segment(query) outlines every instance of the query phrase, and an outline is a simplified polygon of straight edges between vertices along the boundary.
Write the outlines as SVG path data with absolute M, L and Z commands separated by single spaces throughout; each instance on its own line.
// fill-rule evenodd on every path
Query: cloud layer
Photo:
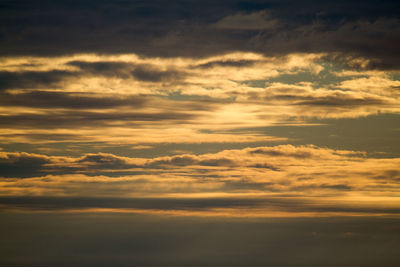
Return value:
M 29 207 L 30 197 L 37 197 L 38 205 L 32 208 L 40 210 L 48 202 L 50 209 L 71 210 L 75 209 L 144 212 L 254 216 L 375 215 L 393 215 L 398 212 L 400 151 L 398 147 L 400 108 L 400 60 L 398 51 L 400 36 L 399 2 L 393 1 L 297 1 L 199 1 L 106 1 L 73 1 L 22 0 L 0 2 L 0 150 L 0 196 L 6 208 Z M 78 199 L 75 204 L 64 206 L 54 198 Z M 108 206 L 102 198 L 110 199 L 115 205 Z M 76 205 L 82 199 L 82 206 Z
M 79 158 L 59 157 L 51 157 L 37 154 L 1 152 L 2 187 L 1 196 L 82 197 L 89 195 L 93 197 L 162 198 L 172 202 L 175 198 L 190 199 L 198 199 L 201 210 L 218 214 L 218 209 L 242 209 L 237 201 L 251 201 L 245 205 L 251 207 L 254 215 L 267 216 L 268 212 L 282 212 L 286 215 L 291 212 L 300 212 L 314 214 L 327 212 L 398 213 L 398 187 L 400 180 L 398 167 L 400 162 L 398 159 L 381 159 L 367 158 L 364 153 L 344 150 L 334 150 L 312 146 L 302 146 L 280 145 L 282 146 L 249 148 L 238 150 L 228 150 L 213 154 L 193 155 L 187 154 L 147 159 L 122 157 L 102 153 L 85 155 Z M 133 201 L 131 206 L 119 205 L 117 200 L 114 206 L 104 207 L 95 201 L 93 205 L 84 208 L 139 209 Z M 177 202 L 173 202 L 167 210 L 180 210 L 184 207 Z M 388 210 L 381 209 L 379 201 L 384 201 Z M 142 211 L 157 209 L 165 208 L 148 207 Z M 225 207 L 220 201 L 233 204 Z M 243 216 L 249 216 L 249 212 L 245 212 Z M 292 210 L 292 205 L 298 208 Z M 73 209 L 79 207 L 67 207 Z

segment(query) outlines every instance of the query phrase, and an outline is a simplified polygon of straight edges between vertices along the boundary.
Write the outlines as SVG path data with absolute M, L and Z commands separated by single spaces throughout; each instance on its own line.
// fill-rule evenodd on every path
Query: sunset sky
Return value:
M 0 0 L 0 232 L 4 237 L 0 244 L 0 265 L 10 266 L 394 266 L 400 263 L 396 248 L 400 243 L 400 1 L 315 1 L 276 0 L 266 1 L 204 1 L 62 0 Z

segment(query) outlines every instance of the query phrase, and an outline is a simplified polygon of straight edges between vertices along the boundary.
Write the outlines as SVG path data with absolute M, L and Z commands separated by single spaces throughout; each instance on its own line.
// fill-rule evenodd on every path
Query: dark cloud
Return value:
M 216 61 L 212 61 L 194 66 L 197 68 L 200 68 L 205 69 L 215 67 L 234 67 L 238 68 L 243 67 L 248 67 L 253 65 L 257 63 L 259 61 L 251 60 L 220 60 Z
M 260 148 L 250 149 L 249 152 L 251 154 L 262 154 L 270 156 L 282 156 L 286 157 L 305 158 L 311 158 L 314 156 L 312 152 L 311 151 L 299 150 L 288 151 L 271 148 L 265 148 Z
M 297 105 L 314 106 L 339 106 L 348 107 L 357 106 L 380 105 L 384 105 L 385 101 L 377 97 L 351 97 L 344 94 L 340 95 L 339 93 L 335 95 L 328 96 L 322 97 L 294 97 L 292 98 L 303 99 L 294 103 Z M 277 96 L 278 99 L 286 98 L 286 96 L 282 97 L 283 96 Z
M 258 168 L 262 168 L 269 169 L 275 171 L 279 171 L 279 168 L 276 167 L 272 165 L 265 163 L 261 164 L 258 164 L 250 165 L 247 167 Z
M 199 165 L 208 166 L 227 166 L 231 167 L 236 165 L 236 161 L 235 163 L 232 159 L 226 158 L 217 158 L 213 159 L 206 159 L 199 162 Z
M 32 71 L 18 72 L 0 71 L 0 90 L 11 89 L 17 88 L 20 89 L 34 89 L 43 87 L 52 86 L 65 79 L 77 76 L 77 73 L 73 72 L 57 70 L 50 71 Z
M 126 158 L 119 157 L 112 154 L 101 153 L 93 154 L 87 154 L 79 158 L 59 157 L 53 157 L 44 155 L 27 153 L 23 152 L 22 153 L 2 152 L 0 155 L 0 177 L 13 178 L 26 178 L 38 176 L 42 176 L 50 174 L 55 175 L 65 174 L 84 173 L 91 175 L 94 173 L 98 174 L 100 172 L 105 175 L 110 174 L 109 176 L 115 176 L 115 175 L 104 170 L 123 170 L 131 168 L 145 167 L 144 165 L 140 166 L 137 164 L 129 163 Z M 123 172 L 119 174 L 127 174 Z
M 182 72 L 174 70 L 159 70 L 151 66 L 142 65 L 135 68 L 131 73 L 135 79 L 142 81 L 149 82 L 154 82 L 171 81 L 181 79 L 184 75 Z
M 320 213 L 335 212 L 369 214 L 383 213 L 390 214 L 398 214 L 400 210 L 396 208 L 388 207 L 363 207 L 359 206 L 326 204 L 294 197 L 290 198 L 275 197 L 251 198 L 230 198 L 226 197 L 192 198 L 116 198 L 82 197 L 0 197 L 0 202 L 7 207 L 12 209 L 18 207 L 23 209 L 42 210 L 57 210 L 76 209 L 99 208 L 121 209 L 128 208 L 132 209 L 155 210 L 170 210 L 199 211 L 218 208 L 262 208 L 266 210 L 279 208 L 280 211 L 295 212 L 316 212 Z M 247 184 L 251 188 L 259 188 L 264 184 Z M 230 187 L 235 187 L 234 183 L 226 185 Z M 237 189 L 242 188 L 239 185 Z
M 149 159 L 144 161 L 133 158 L 120 157 L 109 153 L 89 153 L 79 158 L 63 157 L 53 157 L 37 154 L 5 152 L 1 152 L 0 157 L 0 177 L 25 178 L 30 177 L 41 176 L 47 174 L 66 174 L 83 173 L 88 175 L 99 174 L 110 176 L 117 176 L 112 172 L 121 171 L 117 174 L 122 175 L 134 174 L 138 171 L 124 171 L 127 169 L 143 168 L 150 169 L 152 168 L 157 169 L 166 167 L 172 168 L 195 165 L 200 166 L 232 167 L 238 164 L 232 160 L 224 157 L 204 158 L 193 155 L 179 155 L 170 157 Z M 151 173 L 149 169 L 147 174 Z
M 391 0 L 377 2 L 372 0 L 366 1 L 296 1 L 292 0 L 256 1 L 238 1 L 228 0 L 216 2 L 207 0 L 171 1 L 167 5 L 161 0 L 145 1 L 72 1 L 23 0 L 19 1 L 2 1 L 0 12 L 0 22 L 3 26 L 0 31 L 0 50 L 2 55 L 54 55 L 80 53 L 137 53 L 141 55 L 166 57 L 175 56 L 205 56 L 237 51 L 252 51 L 272 55 L 296 52 L 333 52 L 345 55 L 361 56 L 373 59 L 370 68 L 383 68 L 398 69 L 397 45 L 400 39 L 399 15 L 400 3 Z M 244 29 L 241 25 L 222 28 L 214 27 L 218 22 L 228 17 L 245 15 L 250 17 L 260 11 L 267 13 L 265 20 L 278 21 L 274 27 Z
M 196 156 L 192 155 L 178 155 L 180 156 L 175 156 L 157 160 L 152 161 L 150 164 L 150 166 L 161 166 L 165 165 L 184 166 L 193 165 L 197 164 L 199 160 L 198 160 Z
M 84 75 L 91 75 L 112 77 L 116 77 L 125 79 L 130 78 L 134 78 L 137 80 L 148 82 L 157 82 L 177 80 L 182 78 L 186 75 L 183 72 L 175 70 L 163 70 L 159 69 L 156 65 L 144 64 L 133 64 L 124 62 L 112 61 L 89 62 L 81 61 L 72 61 L 67 64 L 73 66 L 80 68 Z
M 92 126 L 112 126 L 116 122 L 125 122 L 125 126 L 130 126 L 134 125 L 138 126 L 146 122 L 166 123 L 167 122 L 183 123 L 197 116 L 189 112 L 177 111 L 152 113 L 138 112 L 114 113 L 108 113 L 105 111 L 101 113 L 88 111 L 77 111 L 71 110 L 69 111 L 54 111 L 48 114 L 31 114 L 29 113 L 17 115 L 4 115 L 0 116 L 0 127 L 14 127 L 27 128 L 31 127 L 52 128 L 62 128 L 75 126 L 77 127 L 85 125 L 85 127 Z
M 9 153 L 5 154 L 3 153 L 0 157 L 0 177 L 19 177 L 23 178 L 43 175 L 45 173 L 43 170 L 44 165 L 48 164 L 52 162 L 51 158 L 44 155 L 32 154 L 22 152 L 20 153 Z
M 137 165 L 130 164 L 124 159 L 111 154 L 97 153 L 99 154 L 87 154 L 81 158 L 76 161 L 76 163 L 85 165 L 89 168 L 100 169 L 125 169 L 130 168 L 137 167 Z
M 123 106 L 141 107 L 150 101 L 150 97 L 142 96 L 114 97 L 113 96 L 101 97 L 87 94 L 56 92 L 40 91 L 26 91 L 28 92 L 16 93 L 0 93 L 0 105 L 5 106 L 20 106 L 42 108 L 69 108 L 74 109 L 78 108 L 82 109 L 103 108 L 111 108 Z
M 398 70 L 398 59 L 395 57 L 390 57 L 378 58 L 365 58 L 359 57 L 359 58 L 346 55 L 342 54 L 338 54 L 332 53 L 321 58 L 328 62 L 333 62 L 337 64 L 341 67 L 346 69 L 367 70 Z
M 154 160 L 149 163 L 149 166 L 156 167 L 161 167 L 165 165 L 174 166 L 188 166 L 193 165 L 208 166 L 231 167 L 238 164 L 232 160 L 228 158 L 223 157 L 205 158 L 205 159 L 198 156 L 192 155 L 178 155 L 176 156 L 168 157 Z
M 241 199 L 219 198 L 209 198 L 205 199 L 187 198 L 183 199 L 169 198 L 101 198 L 75 197 L 4 197 L 0 197 L 2 204 L 24 206 L 27 208 L 38 209 L 59 209 L 92 208 L 125 208 L 150 209 L 175 210 L 173 209 L 192 210 L 202 210 L 217 207 L 223 207 L 227 208 L 232 207 L 249 207 L 257 205 L 263 201 L 255 199 Z M 270 202 L 278 202 L 273 200 Z
M 83 173 L 89 175 L 94 173 L 109 176 L 115 176 L 115 174 L 107 171 L 121 171 L 119 175 L 128 175 L 127 169 L 146 168 L 149 175 L 152 169 L 173 168 L 178 168 L 186 166 L 202 166 L 225 167 L 232 167 L 239 166 L 239 163 L 231 159 L 219 155 L 211 156 L 181 155 L 149 159 L 120 157 L 109 153 L 89 153 L 79 158 L 67 157 L 55 157 L 37 154 L 9 152 L 0 152 L 0 177 L 7 177 L 22 178 L 40 176 L 47 174 L 64 174 Z M 276 168 L 266 164 L 260 165 L 256 168 L 266 168 L 276 170 Z M 138 170 L 130 170 L 135 174 Z M 202 173 L 205 177 L 208 173 Z
M 276 190 L 273 183 L 252 182 L 244 180 L 242 181 L 225 181 L 223 186 L 222 187 L 223 190 L 238 192 L 246 192 L 249 190 L 276 192 L 279 192 L 279 190 Z
M 131 67 L 132 69 L 132 64 L 127 63 L 123 62 L 114 62 L 110 61 L 96 62 L 74 61 L 66 63 L 69 65 L 77 67 L 81 70 L 90 75 L 98 75 L 110 77 L 129 78 L 130 76 L 128 72 Z
M 336 107 L 347 107 L 349 108 L 357 106 L 363 106 L 382 105 L 389 104 L 386 98 L 376 96 L 370 96 L 372 95 L 364 96 L 359 94 L 357 95 L 347 93 L 340 91 L 332 91 L 325 95 L 320 96 L 318 95 L 311 95 L 307 92 L 301 90 L 295 91 L 291 93 L 284 93 L 284 89 L 279 89 L 277 93 L 265 96 L 265 94 L 249 94 L 248 96 L 250 100 L 256 101 L 262 99 L 266 101 L 288 101 L 292 105 L 315 106 Z
M 307 184 L 309 185 L 297 186 L 291 187 L 291 190 L 296 191 L 306 191 L 318 189 L 329 189 L 337 191 L 349 191 L 353 189 L 353 187 L 346 184 Z
M 394 169 L 390 170 L 387 170 L 382 172 L 382 174 L 374 177 L 373 178 L 383 182 L 384 183 L 388 183 L 386 182 L 391 181 L 400 182 L 400 170 Z
M 161 70 L 155 66 L 143 64 L 133 64 L 122 62 L 114 62 L 110 61 L 96 62 L 72 61 L 67 63 L 67 65 L 79 68 L 79 71 L 52 70 L 50 71 L 22 71 L 18 72 L 4 71 L 0 71 L 0 90 L 13 89 L 42 89 L 48 87 L 54 89 L 58 88 L 58 84 L 63 81 L 70 78 L 77 78 L 91 76 L 116 77 L 116 78 L 127 79 L 133 78 L 141 81 L 152 82 L 160 82 L 178 80 L 184 78 L 185 74 L 184 72 L 175 70 Z

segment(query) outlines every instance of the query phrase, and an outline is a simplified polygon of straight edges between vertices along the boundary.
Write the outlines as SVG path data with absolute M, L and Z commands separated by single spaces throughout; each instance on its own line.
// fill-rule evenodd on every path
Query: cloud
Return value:
M 51 158 L 44 155 L 32 154 L 27 153 L 23 152 L 19 153 L 11 153 L 1 152 L 0 157 L 0 172 L 2 177 L 31 177 L 44 175 L 43 169 L 44 165 L 51 163 Z
M 399 113 L 397 82 L 391 75 L 376 71 L 334 71 L 323 62 L 324 54 L 293 54 L 275 57 L 267 57 L 261 54 L 238 52 L 204 58 L 168 58 L 142 57 L 133 54 L 115 55 L 84 54 L 50 58 L 46 57 L 8 58 L 1 62 L 0 69 L 10 74 L 35 73 L 47 74 L 57 72 L 69 74 L 35 89 L 35 85 L 22 78 L 18 88 L 4 90 L 0 95 L 0 125 L 2 129 L 0 136 L 2 143 L 18 143 L 33 144 L 55 142 L 101 142 L 108 145 L 122 142 L 131 145 L 170 143 L 238 143 L 283 141 L 287 139 L 265 135 L 252 131 L 236 133 L 234 129 L 266 127 L 294 121 L 305 123 L 316 118 L 354 118 L 376 114 Z M 313 77 L 326 75 L 333 80 L 321 85 L 313 81 Z M 300 81 L 292 83 L 284 80 L 287 75 L 297 76 Z M 305 72 L 310 81 L 301 81 Z M 53 136 L 49 133 L 50 129 L 56 131 Z
M 160 1 L 141 3 L 136 1 L 114 2 L 116 3 L 84 1 L 84 3 L 61 1 L 54 3 L 42 0 L 33 2 L 25 0 L 17 3 L 8 2 L 2 9 L 0 16 L 2 24 L 0 49 L 2 55 L 60 55 L 84 53 L 110 54 L 131 53 L 156 57 L 201 57 L 226 53 L 232 51 L 246 51 L 259 52 L 271 55 L 302 52 L 337 52 L 347 55 L 361 56 L 373 59 L 376 65 L 386 64 L 392 69 L 398 69 L 396 53 L 396 44 L 399 36 L 398 3 L 394 1 L 386 1 L 378 7 L 374 1 L 365 1 L 361 4 L 357 2 L 311 1 L 306 4 L 295 1 L 261 3 L 257 1 L 242 2 L 222 1 L 216 6 L 210 1 L 191 1 L 190 5 L 184 5 L 173 1 L 169 6 Z M 40 6 L 41 10 L 36 10 L 35 6 Z M 279 25 L 279 31 L 274 30 Z
M 176 80 L 182 79 L 185 75 L 183 71 L 171 70 L 165 70 L 159 69 L 156 65 L 150 64 L 138 64 L 126 62 L 116 61 L 98 61 L 94 62 L 78 61 L 71 61 L 66 64 L 77 67 L 84 72 L 85 75 L 93 75 L 100 76 L 113 77 L 125 79 L 133 78 L 139 81 L 148 82 L 160 82 Z
M 31 91 L 16 93 L 1 93 L 0 104 L 3 106 L 46 108 L 50 109 L 55 108 L 84 109 L 94 109 L 98 108 L 105 109 L 114 108 L 123 106 L 142 107 L 150 101 L 149 97 L 143 96 L 131 96 L 121 97 L 110 95 L 106 97 L 102 97 L 97 95 L 77 93 L 68 93 L 53 91 L 42 91 Z
M 117 196 L 164 194 L 178 194 L 189 195 L 194 193 L 201 194 L 213 193 L 218 194 L 231 194 L 237 192 L 249 194 L 256 193 L 260 194 L 283 193 L 302 195 L 306 192 L 308 196 L 328 196 L 332 194 L 345 197 L 344 193 L 349 192 L 353 195 L 376 194 L 389 196 L 381 189 L 394 190 L 398 185 L 398 173 L 396 167 L 399 162 L 399 158 L 389 159 L 368 158 L 363 152 L 344 150 L 336 150 L 312 146 L 278 145 L 280 146 L 248 148 L 237 150 L 226 150 L 216 153 L 194 155 L 186 154 L 162 157 L 142 158 L 121 157 L 108 153 L 90 153 L 77 158 L 71 157 L 58 157 L 24 153 L 0 152 L 0 162 L 3 178 L 0 182 L 5 188 L 0 191 L 0 195 L 28 194 L 55 195 L 71 195 L 79 196 L 83 194 Z M 81 185 L 80 189 L 76 188 L 77 183 Z M 86 183 L 90 180 L 90 186 Z
M 168 198 L 118 198 L 78 197 L 0 197 L 3 207 L 10 210 L 46 211 L 57 212 L 57 211 L 66 212 L 70 211 L 77 212 L 81 210 L 87 212 L 109 212 L 159 214 L 207 216 L 252 217 L 321 217 L 341 215 L 342 216 L 368 216 L 381 215 L 392 216 L 397 214 L 399 210 L 398 208 L 379 206 L 380 207 L 358 205 L 355 203 L 336 203 L 336 205 L 328 201 L 319 202 L 315 200 L 298 197 L 288 198 L 278 197 L 266 197 L 260 198 L 240 196 L 236 197 L 183 198 L 166 197 Z
M 262 11 L 258 12 L 246 14 L 247 13 L 241 14 L 237 14 L 225 17 L 218 21 L 215 25 L 215 27 L 220 29 L 235 30 L 267 30 L 276 29 L 278 25 L 278 21 L 275 19 L 270 19 L 267 12 Z
M 283 145 L 280 146 L 270 147 L 252 148 L 247 150 L 248 153 L 253 154 L 259 154 L 271 156 L 276 157 L 291 157 L 301 159 L 313 159 L 334 158 L 338 158 L 344 156 L 362 156 L 366 153 L 353 151 L 337 150 L 327 149 L 309 145 L 310 146 L 303 146 Z
M 252 60 L 248 60 L 242 59 L 244 60 L 218 60 L 212 61 L 205 63 L 200 64 L 195 66 L 197 68 L 205 69 L 209 68 L 218 67 L 232 67 L 236 68 L 245 67 L 249 67 L 255 64 L 258 61 Z
M 134 69 L 131 73 L 135 79 L 142 81 L 149 82 L 155 82 L 168 81 L 181 79 L 184 76 L 182 72 L 177 71 L 173 70 L 159 70 L 153 67 L 149 66 L 139 66 Z
M 127 163 L 126 159 L 110 154 L 99 153 L 97 154 L 87 154 L 81 158 L 75 161 L 79 164 L 85 165 L 91 168 L 108 169 L 122 169 L 131 168 L 135 166 L 136 165 L 131 165 Z
M 73 77 L 77 74 L 76 73 L 65 71 L 55 70 L 44 72 L 36 71 L 16 72 L 0 71 L 0 90 L 20 88 L 25 89 L 32 89 L 44 87 L 53 86 L 57 87 L 57 83 L 65 79 Z
M 78 127 L 83 122 L 85 122 L 86 126 L 97 126 L 106 125 L 109 123 L 124 122 L 128 123 L 125 125 L 132 125 L 139 122 L 152 122 L 160 123 L 168 121 L 181 122 L 194 118 L 197 115 L 186 112 L 155 113 L 151 112 L 147 113 L 141 112 L 113 113 L 101 112 L 103 113 L 88 111 L 64 111 L 60 112 L 55 112 L 49 116 L 49 114 L 31 114 L 27 113 L 23 114 L 4 116 L 0 116 L 0 124 L 9 127 L 26 127 L 30 126 L 35 127 L 51 128 Z
M 88 74 L 93 75 L 99 75 L 111 77 L 116 76 L 114 77 L 129 78 L 129 69 L 133 67 L 132 64 L 126 63 L 127 62 L 105 61 L 90 62 L 82 61 L 71 61 L 66 64 L 77 67 L 81 70 Z

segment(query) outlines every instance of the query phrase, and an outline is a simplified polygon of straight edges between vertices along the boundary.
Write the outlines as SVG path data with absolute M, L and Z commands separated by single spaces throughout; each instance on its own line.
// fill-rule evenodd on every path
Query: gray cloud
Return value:
M 156 65 L 142 64 L 133 64 L 124 62 L 112 61 L 93 62 L 77 61 L 72 61 L 67 64 L 69 65 L 79 67 L 81 71 L 83 71 L 84 75 L 91 75 L 113 77 L 117 77 L 125 79 L 130 78 L 134 78 L 140 81 L 151 82 L 157 82 L 177 80 L 182 78 L 186 75 L 182 71 L 172 70 L 160 70 Z
M 159 70 L 151 66 L 142 65 L 135 68 L 131 73 L 135 79 L 142 81 L 149 82 L 155 82 L 170 81 L 177 80 L 181 79 L 184 75 L 182 72 L 174 70 Z
M 24 153 L 9 153 L 0 158 L 0 177 L 20 177 L 22 178 L 39 176 L 45 173 L 43 170 L 44 166 L 52 162 L 51 158 L 44 155 L 32 154 Z
M 154 122 L 161 123 L 169 121 L 173 121 L 176 123 L 183 123 L 197 116 L 189 112 L 181 112 L 177 111 L 152 113 L 139 112 L 113 113 L 108 113 L 105 111 L 101 113 L 86 111 L 71 111 L 54 111 L 49 114 L 44 115 L 40 114 L 31 114 L 29 113 L 17 115 L 0 115 L 0 127 L 18 127 L 27 128 L 31 127 L 54 128 L 60 128 L 76 126 L 82 126 L 83 122 L 86 127 L 91 126 L 110 126 L 110 124 L 121 121 L 126 122 L 125 126 L 139 125 L 145 122 Z
M 275 171 L 279 171 L 279 168 L 276 167 L 272 165 L 265 163 L 261 164 L 258 164 L 250 165 L 247 167 L 258 168 L 262 168 L 269 169 Z
M 400 170 L 394 169 L 392 170 L 387 170 L 383 172 L 381 173 L 383 174 L 373 177 L 373 178 L 381 181 L 385 183 L 388 181 L 391 181 L 400 182 Z
M 353 189 L 353 187 L 346 184 L 307 184 L 309 185 L 297 186 L 291 187 L 291 190 L 294 191 L 306 191 L 318 189 L 331 189 L 337 191 L 349 191 Z
M 382 105 L 386 103 L 384 100 L 377 97 L 356 97 L 358 98 L 346 96 L 345 94 L 338 94 L 324 97 L 313 97 L 309 96 L 309 97 L 294 96 L 293 99 L 301 100 L 294 103 L 295 105 L 316 106 L 340 106 L 344 107 L 361 106 L 378 105 Z M 280 99 L 288 97 L 286 96 L 279 96 L 279 95 L 275 97 Z
M 250 149 L 249 152 L 251 154 L 262 154 L 272 156 L 283 156 L 287 157 L 304 158 L 310 158 L 314 156 L 311 151 L 304 151 L 300 150 L 290 151 L 280 150 L 272 148 L 256 148 L 254 149 Z
M 149 159 L 148 160 L 122 157 L 107 153 L 89 153 L 79 158 L 65 157 L 53 157 L 44 155 L 24 153 L 1 152 L 0 156 L 0 167 L 2 171 L 0 176 L 7 177 L 20 177 L 22 178 L 40 176 L 46 174 L 86 173 L 90 175 L 94 172 L 99 172 L 104 175 L 115 176 L 115 174 L 107 172 L 107 170 L 120 171 L 120 175 L 129 175 L 123 170 L 130 169 L 141 168 L 152 169 L 177 168 L 187 166 L 203 166 L 226 167 L 234 167 L 240 165 L 232 159 L 217 155 L 212 156 L 180 155 Z M 261 165 L 256 168 L 267 168 L 277 170 L 276 168 L 270 165 Z M 136 173 L 134 169 L 133 173 Z
M 98 169 L 124 169 L 136 167 L 138 165 L 130 164 L 124 159 L 111 154 L 97 153 L 99 154 L 87 154 L 81 158 L 77 160 L 76 159 L 76 163 L 86 165 L 88 169 L 89 168 Z
M 219 157 L 203 159 L 197 156 L 193 155 L 179 155 L 160 159 L 156 159 L 150 162 L 149 161 L 149 166 L 156 167 L 161 167 L 165 165 L 170 166 L 189 166 L 191 165 L 210 166 L 231 167 L 237 165 L 234 161 L 230 159 L 222 157 Z
M 20 89 L 34 89 L 49 86 L 53 86 L 64 79 L 74 77 L 76 77 L 77 73 L 73 72 L 57 70 L 51 71 L 32 71 L 18 72 L 0 71 L 0 90 L 11 89 L 17 88 Z
M 42 0 L 36 1 L 24 0 L 19 2 L 5 1 L 0 12 L 0 21 L 3 26 L 0 32 L 0 50 L 2 55 L 54 55 L 80 53 L 136 53 L 147 56 L 184 56 L 195 57 L 219 54 L 234 51 L 251 51 L 274 55 L 295 52 L 333 52 L 345 55 L 361 56 L 373 59 L 370 68 L 381 68 L 398 69 L 397 45 L 400 37 L 399 16 L 397 11 L 400 7 L 397 1 L 382 1 L 378 4 L 374 1 L 349 1 L 343 2 L 310 0 L 305 3 L 291 0 L 265 2 L 256 0 L 244 2 L 231 0 L 221 1 L 217 5 L 212 1 L 172 1 L 168 6 L 162 1 L 154 0 L 145 2 L 131 1 L 116 2 L 100 1 L 60 1 L 54 2 Z M 279 27 L 263 27 L 270 21 L 276 21 Z M 220 21 L 225 21 L 225 27 L 220 28 L 216 27 Z M 253 19 L 247 27 L 243 27 L 243 20 L 247 21 Z M 269 16 L 259 16 L 265 11 Z M 236 17 L 236 22 L 228 22 Z
M 283 89 L 277 89 L 276 92 L 269 94 L 251 93 L 247 94 L 248 99 L 252 101 L 258 101 L 263 100 L 264 102 L 275 101 L 281 101 L 290 105 L 306 106 L 337 107 L 347 107 L 347 108 L 378 105 L 383 106 L 390 103 L 387 98 L 375 95 L 350 94 L 342 91 L 326 91 L 324 95 L 311 94 L 308 92 L 301 90 L 292 90 L 292 92 L 287 92 Z M 237 95 L 242 93 L 233 93 Z
M 91 174 L 94 172 L 98 173 L 99 171 L 107 175 L 106 170 L 122 170 L 131 168 L 144 167 L 133 164 L 126 161 L 126 158 L 119 157 L 111 154 L 100 153 L 94 154 L 87 154 L 79 158 L 59 157 L 53 157 L 44 155 L 27 153 L 9 153 L 5 152 L 1 154 L 0 161 L 0 177 L 13 178 L 24 178 L 41 176 L 50 174 L 55 175 L 81 173 Z M 111 177 L 116 175 L 110 174 Z
M 74 61 L 71 61 L 66 64 L 77 67 L 81 70 L 85 72 L 86 74 L 97 75 L 112 77 L 128 78 L 130 77 L 129 72 L 128 74 L 129 69 L 133 67 L 133 65 L 128 63 L 122 62 L 112 62 L 110 61 L 96 62 Z
M 253 65 L 257 63 L 259 61 L 251 60 L 220 60 L 216 61 L 212 61 L 194 66 L 194 67 L 204 69 L 215 67 L 234 67 L 238 68 L 243 67 L 248 67 Z
M 101 97 L 87 94 L 56 92 L 38 91 L 26 91 L 28 92 L 16 93 L 8 93 L 4 92 L 0 94 L 0 105 L 5 106 L 19 106 L 43 108 L 69 108 L 74 109 L 79 108 L 83 109 L 98 108 L 111 108 L 123 106 L 141 107 L 150 101 L 150 97 L 142 96 L 114 97 L 113 96 Z
M 393 214 L 398 214 L 400 210 L 396 208 L 386 207 L 363 207 L 347 205 L 316 203 L 313 201 L 294 197 L 290 198 L 278 197 L 248 198 L 229 198 L 225 197 L 211 198 L 131 198 L 106 198 L 84 197 L 0 197 L 1 203 L 7 207 L 12 209 L 17 207 L 35 210 L 57 210 L 76 209 L 99 208 L 121 209 L 128 208 L 132 209 L 155 210 L 166 210 L 199 211 L 217 208 L 245 208 L 249 209 L 256 208 L 263 208 L 267 210 L 277 208 L 281 211 L 294 212 L 317 212 L 322 215 L 329 212 L 339 212 L 352 214 L 357 213 L 365 215 L 378 213 Z M 256 185 L 257 188 L 262 184 Z M 251 188 L 255 185 L 249 185 Z M 235 186 L 231 184 L 227 186 Z

